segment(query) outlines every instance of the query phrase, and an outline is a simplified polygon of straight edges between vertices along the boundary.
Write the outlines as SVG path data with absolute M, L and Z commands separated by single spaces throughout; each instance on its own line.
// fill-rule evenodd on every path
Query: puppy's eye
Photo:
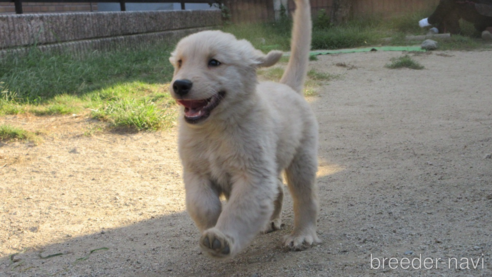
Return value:
M 178 60 L 177 64 L 179 68 L 182 66 L 182 60 L 180 60 L 182 59 Z
M 219 67 L 217 66 L 221 65 L 221 63 L 215 59 L 211 59 L 210 61 L 209 59 L 208 66 L 213 67 Z

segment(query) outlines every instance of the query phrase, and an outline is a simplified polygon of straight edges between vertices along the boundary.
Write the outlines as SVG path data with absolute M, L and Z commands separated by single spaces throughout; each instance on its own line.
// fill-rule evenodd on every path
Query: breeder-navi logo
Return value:
M 422 269 L 439 269 L 441 268 L 466 270 L 471 269 L 485 269 L 484 255 L 482 253 L 481 257 L 475 258 L 466 257 L 458 258 L 446 258 L 446 259 L 426 257 L 422 259 L 422 255 L 412 258 L 398 258 L 394 257 L 386 258 L 387 257 L 380 258 L 374 257 L 371 253 L 371 259 L 370 263 L 371 269 L 377 270 L 382 269 L 413 269 L 417 270 Z

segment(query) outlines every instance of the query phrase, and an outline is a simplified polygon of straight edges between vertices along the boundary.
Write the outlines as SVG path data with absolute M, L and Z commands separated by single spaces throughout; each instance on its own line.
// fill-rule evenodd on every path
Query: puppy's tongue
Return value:
M 185 115 L 188 117 L 192 117 L 201 116 L 203 112 L 202 111 L 203 108 L 208 104 L 208 100 L 177 100 L 178 104 L 183 105 L 185 108 Z

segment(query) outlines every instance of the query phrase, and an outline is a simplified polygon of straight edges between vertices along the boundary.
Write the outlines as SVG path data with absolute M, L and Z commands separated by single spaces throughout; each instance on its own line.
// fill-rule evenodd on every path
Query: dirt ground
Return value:
M 84 136 L 96 124 L 83 116 L 43 117 L 6 117 L 0 121 L 45 132 L 44 143 L 37 145 L 16 142 L 0 145 L 0 276 L 330 276 L 492 276 L 492 104 L 491 51 L 447 51 L 415 55 L 414 59 L 426 66 L 424 70 L 393 70 L 383 67 L 393 57 L 401 56 L 402 52 L 378 52 L 324 56 L 310 64 L 312 68 L 340 76 L 322 88 L 318 96 L 309 99 L 320 123 L 319 174 L 318 182 L 320 203 L 319 232 L 322 244 L 301 252 L 288 252 L 281 248 L 282 239 L 293 227 L 292 199 L 287 195 L 283 214 L 284 230 L 258 236 L 244 252 L 229 260 L 214 260 L 203 254 L 198 246 L 199 233 L 185 211 L 182 170 L 177 153 L 176 129 L 155 133 L 120 134 L 103 132 Z

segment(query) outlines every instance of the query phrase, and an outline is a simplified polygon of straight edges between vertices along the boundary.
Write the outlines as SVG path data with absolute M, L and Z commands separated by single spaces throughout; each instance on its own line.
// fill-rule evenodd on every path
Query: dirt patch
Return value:
M 320 202 L 319 231 L 323 244 L 301 252 L 286 252 L 280 247 L 283 236 L 291 230 L 293 221 L 292 202 L 287 193 L 283 217 L 286 229 L 257 237 L 252 245 L 234 259 L 219 262 L 202 254 L 197 243 L 199 234 L 185 211 L 181 167 L 176 149 L 176 129 L 155 133 L 120 134 L 86 131 L 95 123 L 82 116 L 16 118 L 8 117 L 0 120 L 32 131 L 46 130 L 44 142 L 38 146 L 17 142 L 1 145 L 0 151 L 0 275 L 13 276 L 339 276 L 492 276 L 492 159 L 487 158 L 492 152 L 492 80 L 489 75 L 491 52 L 464 52 L 452 51 L 412 57 L 424 66 L 424 70 L 392 70 L 383 66 L 402 53 L 378 52 L 322 56 L 310 66 L 322 72 L 340 75 L 310 100 L 320 125 L 320 167 L 318 178 Z M 388 258 L 416 260 L 419 256 L 432 259 L 432 269 L 391 269 Z

